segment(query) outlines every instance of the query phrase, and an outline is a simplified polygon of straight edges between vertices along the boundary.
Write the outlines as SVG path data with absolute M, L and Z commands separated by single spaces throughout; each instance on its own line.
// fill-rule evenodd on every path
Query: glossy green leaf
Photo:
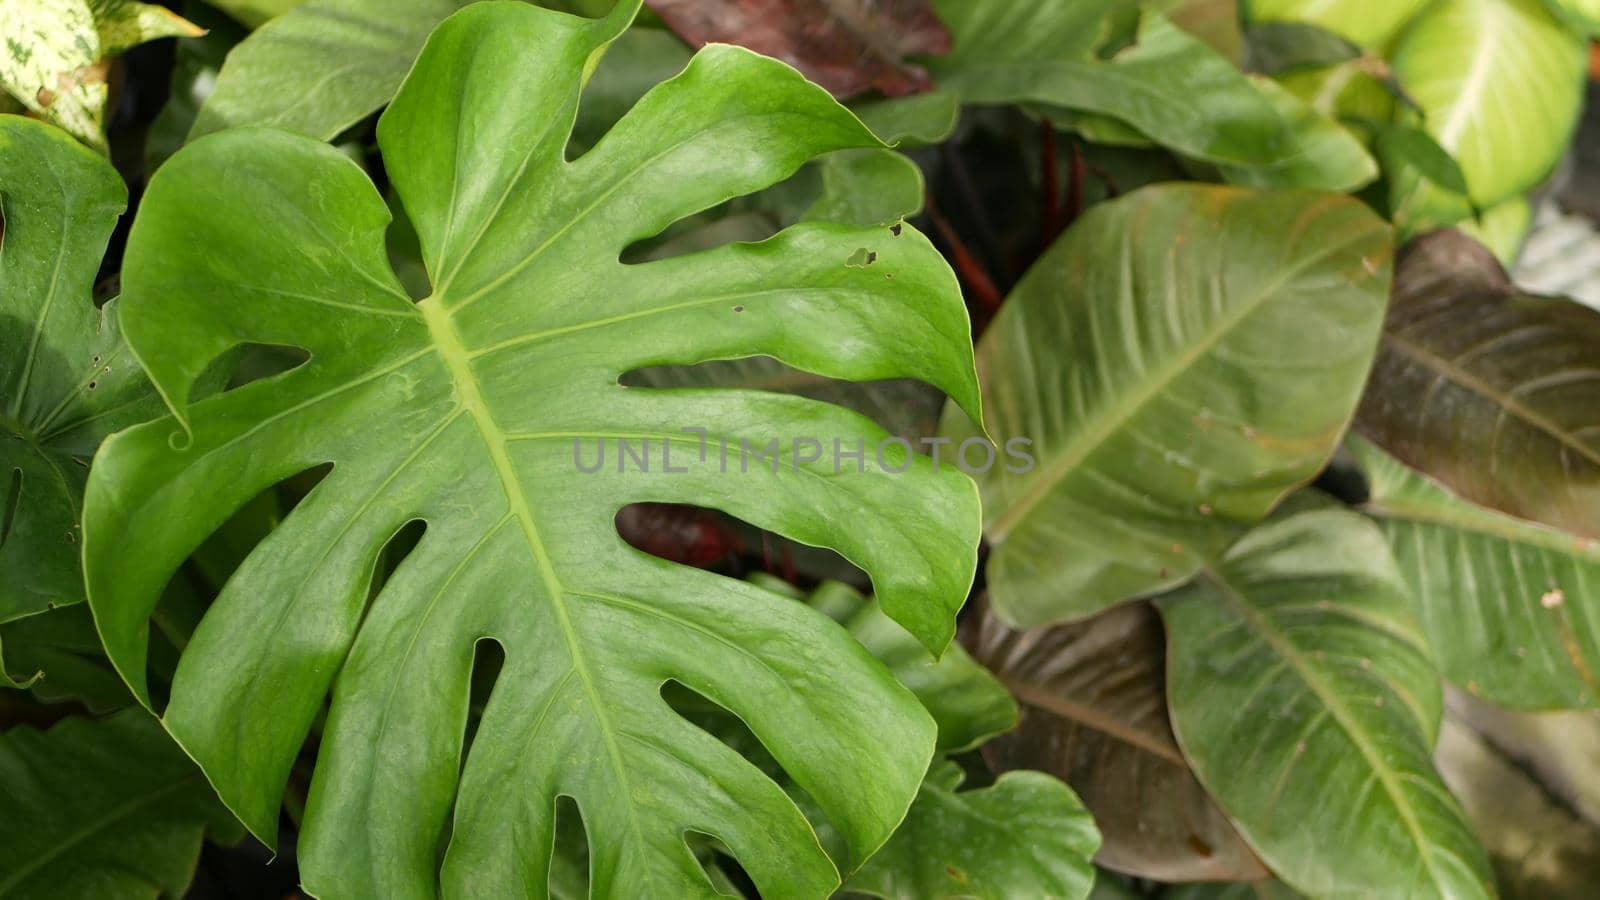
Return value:
M 1365 47 L 1381 50 L 1400 32 L 1409 21 L 1429 5 L 1429 0 L 1250 0 L 1247 9 L 1252 22 L 1301 22 L 1313 24 L 1345 37 Z
M 1251 83 L 1264 94 L 1288 127 L 1290 149 L 1273 162 L 1256 166 L 1221 166 L 1223 179 L 1232 184 L 1262 187 L 1303 187 L 1352 192 L 1373 181 L 1378 176 L 1378 165 L 1359 140 L 1349 129 L 1319 112 L 1273 80 L 1260 76 L 1251 76 Z
M 1091 210 L 1030 269 L 984 335 L 977 353 L 990 434 L 1002 450 L 995 465 L 979 476 L 991 553 L 986 570 L 991 598 L 1000 617 L 1023 626 L 1087 615 L 1123 599 L 1182 582 L 1249 523 L 1265 516 L 1283 495 L 1315 474 L 1331 454 L 1353 410 L 1374 351 L 1389 282 L 1389 229 L 1365 207 L 1348 198 L 1298 191 L 1258 192 L 1190 184 L 1149 187 Z M 982 438 L 952 410 L 943 431 L 959 444 Z
M 923 900 L 958 897 L 979 900 L 1009 900 L 1025 896 L 1083 900 L 1092 888 L 1095 873 L 1090 861 L 1100 841 L 1092 818 L 1067 786 L 1039 772 L 1014 772 L 1003 775 L 990 787 L 959 791 L 964 777 L 958 764 L 943 760 L 932 769 L 907 817 L 888 844 L 845 883 L 847 892 L 895 900 Z
M 114 302 L 96 310 L 91 296 L 95 275 L 115 221 L 126 203 L 126 187 L 108 163 L 58 129 L 30 119 L 0 115 L 0 205 L 4 226 L 0 271 L 0 573 L 0 624 L 84 599 L 79 560 L 79 511 L 89 461 L 104 434 L 158 414 L 161 405 L 118 335 Z M 0 684 L 16 684 L 5 674 L 28 676 L 9 662 L 0 665 Z
M 219 803 L 200 772 L 145 711 L 131 708 L 104 719 L 67 718 L 46 731 L 20 726 L 0 734 L 0 818 L 10 826 L 0 848 L 0 897 L 33 900 L 80 900 L 84 898 L 149 898 L 182 896 L 186 891 L 208 828 L 214 838 L 237 840 L 237 825 Z
M 581 807 L 596 895 L 704 896 L 712 888 L 684 841 L 686 830 L 717 837 L 765 893 L 816 897 L 839 880 L 806 820 L 774 781 L 671 710 L 659 691 L 674 680 L 738 715 L 843 835 L 851 866 L 872 854 L 905 813 L 933 751 L 935 724 L 887 670 L 826 616 L 745 585 L 643 555 L 619 540 L 612 518 L 631 501 L 680 502 L 720 508 L 764 529 L 837 551 L 872 575 L 882 608 L 933 650 L 943 649 L 975 568 L 979 498 L 966 476 L 890 444 L 881 463 L 873 451 L 887 435 L 860 416 L 816 401 L 746 391 L 622 389 L 617 380 L 632 369 L 762 354 L 837 379 L 923 378 L 978 409 L 966 318 L 952 272 L 914 229 L 803 224 L 770 239 L 641 264 L 621 264 L 623 250 L 684 217 L 781 180 L 813 156 L 877 141 L 851 114 L 784 65 L 726 45 L 704 49 L 683 74 L 655 88 L 585 156 L 563 159 L 585 71 L 630 19 L 636 3 L 594 22 L 519 4 L 482 3 L 458 12 L 435 32 L 377 130 L 386 170 L 416 230 L 433 293 L 414 304 L 386 265 L 387 207 L 359 168 L 328 146 L 272 129 L 239 129 L 190 144 L 153 177 L 130 240 L 124 277 L 128 339 L 178 417 L 117 434 L 98 457 L 86 501 L 85 556 L 91 603 L 111 658 L 142 696 L 145 623 L 166 577 L 225 516 L 277 481 L 329 461 L 331 472 L 241 565 L 197 629 L 181 660 L 163 719 L 255 834 L 270 838 L 285 777 L 330 688 L 332 696 L 298 854 L 311 893 L 416 896 L 443 894 L 521 895 L 546 881 L 558 794 Z M 190 382 L 238 342 L 298 346 L 311 356 L 300 368 L 193 403 Z M 469 749 L 461 746 L 476 644 L 494 639 L 507 657 Z M 427 530 L 384 585 L 370 585 L 375 558 L 408 521 Z M 839 466 L 786 445 L 804 435 L 869 453 Z M 776 457 L 719 466 L 719 446 L 765 448 L 777 439 Z M 615 470 L 620 438 L 650 455 L 649 472 Z M 612 466 L 582 471 L 604 440 Z
M 1522 708 L 1600 707 L 1600 575 L 1600 541 L 1575 537 L 1467 503 L 1360 438 L 1352 438 L 1350 446 L 1370 485 L 1367 511 L 1377 516 L 1411 590 L 1444 675 L 1476 694 L 1501 705 Z
M 1194 776 L 1176 742 L 1169 723 L 1164 678 L 1164 635 L 1155 611 L 1146 603 L 1123 604 L 1084 622 L 1027 631 L 1011 630 L 986 609 L 963 639 L 980 661 L 989 666 L 1022 703 L 1022 720 L 1016 730 L 985 743 L 982 756 L 994 772 L 1036 768 L 1064 779 L 1084 801 L 1104 838 L 1095 862 L 1104 867 L 1158 881 L 1260 879 L 1268 874 Z
M 1531 189 L 1554 168 L 1570 139 L 1581 106 L 1586 64 L 1585 44 L 1577 34 L 1551 16 L 1540 0 L 1442 0 L 1431 5 L 1405 33 L 1393 56 L 1394 75 L 1424 114 L 1423 126 L 1461 165 L 1473 201 L 1484 208 Z
M 826 582 L 810 595 L 805 602 L 839 622 L 905 686 L 915 694 L 938 725 L 938 752 L 953 753 L 971 749 L 1016 726 L 1018 706 L 1004 686 L 959 645 L 952 645 L 936 660 L 912 635 L 882 612 L 878 605 L 843 583 Z
M 190 134 L 190 140 L 235 125 L 265 125 L 328 140 L 377 110 L 392 99 L 434 26 L 473 0 L 409 0 L 403 4 L 382 0 L 311 0 L 266 23 L 231 51 L 219 74 L 214 91 L 201 108 Z
M 306 0 L 209 0 L 210 4 L 224 11 L 243 24 L 255 28 L 302 5 Z
M 1569 300 L 1519 294 L 1488 250 L 1457 232 L 1439 232 L 1410 243 L 1399 260 L 1393 297 L 1369 390 L 1364 395 L 1354 425 L 1364 437 L 1469 501 L 1592 539 L 1600 536 L 1600 313 Z
M 1376 527 L 1356 514 L 1341 509 L 1316 509 L 1276 518 L 1252 531 L 1192 585 L 1159 600 L 1169 645 L 1167 681 L 1174 728 L 1194 770 L 1274 873 L 1312 897 L 1493 897 L 1491 874 L 1459 806 L 1433 770 L 1430 757 L 1441 714 L 1440 686 L 1403 582 Z
M 1256 168 L 1255 183 L 1341 190 L 1372 176 L 1350 171 L 1349 154 L 1365 155 L 1359 146 L 1343 148 L 1329 156 L 1327 143 L 1311 154 L 1300 135 L 1308 129 L 1304 117 L 1314 115 L 1292 100 L 1262 91 L 1211 47 L 1154 11 L 1145 11 L 1135 43 L 1106 61 L 1089 54 L 1106 4 L 1041 4 L 1037 13 L 1019 17 L 1012 3 L 992 0 L 945 14 L 957 41 L 952 54 L 928 62 L 939 84 L 972 105 L 1022 103 L 1055 117 L 1060 111 L 1109 117 L 1186 157 L 1226 166 Z
M 142 43 L 165 37 L 199 35 L 200 29 L 164 7 L 130 0 L 10 0 L 0 4 L 0 33 L 6 45 L 0 49 L 0 87 L 38 116 L 62 127 L 89 144 L 104 148 L 103 120 L 109 92 L 105 60 Z

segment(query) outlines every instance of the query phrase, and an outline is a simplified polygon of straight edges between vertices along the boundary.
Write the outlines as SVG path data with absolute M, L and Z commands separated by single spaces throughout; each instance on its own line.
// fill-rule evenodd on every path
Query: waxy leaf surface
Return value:
M 978 409 L 968 327 L 953 275 L 929 242 L 908 226 L 797 225 L 771 239 L 639 264 L 621 263 L 622 251 L 685 217 L 782 180 L 813 156 L 877 140 L 833 99 L 783 64 L 727 45 L 704 49 L 681 75 L 651 90 L 590 152 L 564 158 L 584 76 L 638 7 L 627 4 L 597 21 L 518 4 L 479 3 L 436 29 L 377 130 L 385 167 L 416 233 L 432 293 L 414 303 L 384 259 L 388 209 L 362 171 L 334 149 L 283 131 L 241 128 L 193 143 L 162 166 L 146 194 L 124 272 L 129 340 L 176 417 L 121 433 L 102 450 L 88 489 L 85 556 L 91 604 L 113 660 L 143 698 L 146 620 L 170 572 L 232 511 L 275 482 L 330 462 L 330 472 L 241 565 L 198 627 L 181 660 L 163 720 L 255 834 L 270 838 L 288 769 L 331 690 L 298 856 L 306 889 L 321 896 L 520 896 L 545 892 L 559 796 L 572 797 L 583 815 L 595 896 L 707 896 L 714 890 L 684 838 L 690 830 L 719 839 L 764 893 L 824 897 L 840 878 L 801 812 L 773 779 L 673 711 L 660 692 L 674 680 L 738 715 L 841 833 L 851 868 L 883 844 L 910 804 L 934 748 L 935 725 L 914 698 L 839 625 L 799 603 L 632 550 L 615 532 L 614 514 L 633 501 L 716 506 L 756 526 L 837 551 L 871 574 L 882 608 L 932 650 L 943 650 L 976 565 L 978 494 L 964 474 L 908 454 L 868 419 L 822 402 L 752 391 L 621 387 L 620 376 L 636 368 L 761 355 L 838 379 L 922 378 Z M 189 386 L 217 355 L 242 342 L 302 348 L 310 359 L 291 371 L 194 403 Z M 506 657 L 468 751 L 462 744 L 477 646 L 497 641 Z M 426 530 L 383 585 L 371 584 L 375 559 L 409 522 Z M 867 453 L 834 466 L 833 442 Z M 619 440 L 650 457 L 621 466 Z M 773 459 L 740 455 L 778 441 Z M 608 465 L 584 471 L 603 445 Z

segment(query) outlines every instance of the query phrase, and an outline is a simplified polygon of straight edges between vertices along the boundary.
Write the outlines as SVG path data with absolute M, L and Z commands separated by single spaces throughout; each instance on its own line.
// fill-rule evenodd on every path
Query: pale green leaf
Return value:
M 1255 22 L 1304 22 L 1317 25 L 1369 48 L 1382 51 L 1411 19 L 1429 5 L 1429 0 L 1250 0 L 1247 7 L 1249 18 Z
M 1489 898 L 1494 895 L 1489 867 L 1460 808 L 1432 768 L 1431 751 L 1441 715 L 1440 687 L 1406 588 L 1376 527 L 1350 511 L 1328 508 L 1279 517 L 1251 532 L 1193 584 L 1160 600 L 1169 646 L 1167 681 L 1174 728 L 1193 769 L 1274 873 L 1311 897 Z
M 254 833 L 270 840 L 285 778 L 331 691 L 298 854 L 306 890 L 324 896 L 524 895 L 547 883 L 558 795 L 581 809 L 596 896 L 708 896 L 714 888 L 684 840 L 689 831 L 716 837 L 765 894 L 819 896 L 840 879 L 805 817 L 773 779 L 671 710 L 660 690 L 673 680 L 738 715 L 842 835 L 850 868 L 879 848 L 910 805 L 934 747 L 935 725 L 914 698 L 840 626 L 799 603 L 632 550 L 615 533 L 616 510 L 638 500 L 711 506 L 794 540 L 834 549 L 870 574 L 883 609 L 935 652 L 946 644 L 975 569 L 979 499 L 969 479 L 891 444 L 881 463 L 873 452 L 888 435 L 859 415 L 817 401 L 746 391 L 621 388 L 619 377 L 638 368 L 763 355 L 836 379 L 924 379 L 978 409 L 967 321 L 953 275 L 928 240 L 909 227 L 800 224 L 767 241 L 624 265 L 623 251 L 683 218 L 780 181 L 816 155 L 878 144 L 857 119 L 787 66 L 726 45 L 703 49 L 682 74 L 652 89 L 590 152 L 564 158 L 585 73 L 638 7 L 628 3 L 600 22 L 517 4 L 479 3 L 456 13 L 433 34 L 377 129 L 385 169 L 414 226 L 432 294 L 413 303 L 389 268 L 383 240 L 391 215 L 364 172 L 332 148 L 279 130 L 237 129 L 192 143 L 155 173 L 129 241 L 124 278 L 128 338 L 177 417 L 118 433 L 99 454 L 86 498 L 85 557 L 90 601 L 113 662 L 142 696 L 147 619 L 169 574 L 230 513 L 274 483 L 327 462 L 333 470 L 240 566 L 199 625 L 179 664 L 164 721 Z M 239 342 L 301 347 L 310 360 L 291 371 L 195 403 L 190 383 Z M 463 744 L 476 646 L 499 642 L 506 658 L 468 750 Z M 604 439 L 614 462 L 620 438 L 649 448 L 651 471 L 580 470 Z M 371 585 L 374 562 L 408 521 L 426 531 L 384 584 Z M 804 458 L 790 439 L 868 448 L 862 465 Z M 765 447 L 778 439 L 780 459 L 719 468 L 719 445 Z M 706 455 L 685 428 L 706 429 Z
M 59 125 L 89 144 L 104 148 L 103 119 L 108 95 L 107 72 L 104 61 L 134 46 L 163 37 L 195 36 L 203 32 L 165 7 L 128 0 L 8 0 L 0 5 L 0 35 L 5 39 L 0 51 L 0 87 L 42 118 Z
M 1460 163 L 1474 203 L 1486 208 L 1529 190 L 1544 178 L 1560 159 L 1572 134 L 1582 103 L 1587 54 L 1581 37 L 1550 14 L 1540 0 L 1441 0 L 1431 5 L 1405 33 L 1393 55 L 1393 71 L 1400 84 L 1424 113 L 1423 127 Z
M 1389 231 L 1371 211 L 1349 198 L 1299 191 L 1262 192 L 1192 185 L 1153 186 L 1092 209 L 1030 269 L 984 335 L 977 352 L 989 432 L 1000 449 L 997 463 L 978 476 L 991 552 L 986 570 L 991 598 L 1000 616 L 1022 626 L 1087 615 L 1122 599 L 1183 582 L 1248 523 L 1264 517 L 1282 496 L 1315 474 L 1330 456 L 1354 408 L 1375 349 L 1389 282 Z M 952 410 L 943 430 L 958 443 L 982 439 Z

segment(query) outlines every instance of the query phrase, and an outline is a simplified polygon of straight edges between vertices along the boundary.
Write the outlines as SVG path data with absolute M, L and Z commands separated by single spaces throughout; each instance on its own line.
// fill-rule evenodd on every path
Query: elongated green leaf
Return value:
M 1551 171 L 1567 145 L 1581 107 L 1586 55 L 1582 38 L 1551 16 L 1540 0 L 1440 0 L 1429 7 L 1406 32 L 1393 56 L 1394 75 L 1424 113 L 1424 128 L 1461 163 L 1473 201 L 1486 208 L 1530 189 Z
M 105 719 L 67 718 L 44 733 L 22 726 L 0 734 L 0 818 L 10 826 L 0 848 L 0 897 L 33 900 L 79 900 L 83 898 L 150 898 L 183 896 L 194 870 L 205 832 L 225 840 L 237 840 L 238 826 L 219 803 L 200 772 L 145 711 L 131 708 Z
M 1411 19 L 1428 6 L 1430 0 L 1310 0 L 1250 0 L 1247 7 L 1250 18 L 1256 22 L 1303 22 L 1313 24 L 1345 37 L 1361 45 L 1382 51 Z
M 1502 705 L 1521 708 L 1592 707 L 1600 703 L 1600 541 L 1576 537 L 1472 505 L 1357 437 L 1349 444 L 1369 481 L 1371 493 L 1366 509 L 1378 517 L 1411 590 L 1444 675 L 1476 694 Z
M 164 37 L 199 35 L 201 30 L 161 5 L 121 0 L 13 0 L 0 4 L 0 36 L 5 42 L 0 51 L 0 87 L 46 121 L 58 124 L 85 142 L 104 149 L 103 119 L 109 91 L 105 60 L 142 43 Z
M 1084 800 L 1104 838 L 1095 862 L 1110 869 L 1160 881 L 1259 879 L 1268 874 L 1194 776 L 1177 745 L 1168 720 L 1164 675 L 1164 636 L 1154 610 L 1142 602 L 1118 606 L 1084 622 L 1027 631 L 1011 630 L 986 610 L 976 626 L 963 639 L 983 663 L 991 667 L 1023 705 L 1023 718 L 1016 731 L 984 744 L 983 756 L 993 770 L 1037 769 L 1062 777 Z
M 1145 11 L 1135 44 L 1105 61 L 1090 55 L 1106 3 L 1040 4 L 1037 13 L 1019 17 L 1012 2 L 990 0 L 961 11 L 942 9 L 957 40 L 951 55 L 928 62 L 940 86 L 975 104 L 1025 103 L 1053 116 L 1087 113 L 1111 118 L 1184 156 L 1225 166 L 1259 169 L 1251 183 L 1343 189 L 1371 178 L 1371 172 L 1351 169 L 1351 156 L 1366 156 L 1359 146 L 1330 147 L 1324 132 L 1319 153 L 1310 153 L 1305 145 L 1306 117 L 1316 115 L 1291 98 L 1269 94 L 1255 85 L 1213 49 L 1154 11 Z
M 1350 130 L 1317 111 L 1278 83 L 1262 76 L 1251 76 L 1251 84 L 1264 94 L 1287 126 L 1289 148 L 1273 162 L 1256 166 L 1222 166 L 1221 172 L 1225 180 L 1233 184 L 1262 187 L 1303 187 L 1352 192 L 1373 181 L 1378 176 L 1378 164 Z
M 1248 523 L 1265 516 L 1280 497 L 1320 469 L 1346 426 L 1372 357 L 1389 282 L 1389 230 L 1369 210 L 1350 199 L 1299 191 L 1266 192 L 1186 185 L 1150 187 L 1090 211 L 1034 265 L 983 336 L 978 355 L 991 436 L 1009 452 L 979 478 L 991 551 L 987 572 L 991 598 L 1000 617 L 1023 626 L 1088 615 L 1116 601 L 1184 581 Z M 982 439 L 952 410 L 943 431 L 959 444 Z
M 887 845 L 845 883 L 848 892 L 896 900 L 954 897 L 999 900 L 1023 897 L 1043 897 L 1081 900 L 1090 893 L 1095 871 L 1089 862 L 1100 840 L 1092 819 L 1066 784 L 1039 772 L 1009 772 L 990 787 L 959 791 L 963 778 L 959 765 L 943 760 L 930 773 L 908 815 Z
M 382 0 L 311 0 L 266 23 L 229 54 L 212 93 L 201 108 L 190 134 L 191 139 L 235 125 L 269 125 L 327 141 L 380 108 L 394 96 L 432 29 L 452 13 L 473 0 L 409 0 L 403 4 Z
M 121 342 L 113 303 L 97 311 L 91 300 L 92 283 L 113 226 L 126 201 L 126 187 L 108 163 L 57 128 L 15 116 L 0 116 L 0 210 L 3 214 L 3 251 L 0 255 L 0 573 L 0 623 L 83 600 L 78 515 L 89 460 L 105 433 L 160 413 L 160 403 Z M 0 665 L 0 684 L 16 684 L 7 674 L 29 676 L 7 662 Z
M 1272 870 L 1290 884 L 1312 897 L 1492 897 L 1488 866 L 1457 804 L 1432 769 L 1430 756 L 1441 713 L 1440 687 L 1402 580 L 1376 527 L 1350 511 L 1323 508 L 1278 518 L 1252 531 L 1196 583 L 1159 601 L 1168 636 L 1168 689 L 1175 731 L 1197 774 Z
M 1566 300 L 1519 294 L 1488 250 L 1453 230 L 1426 236 L 1408 245 L 1399 262 L 1395 290 L 1373 376 L 1355 421 L 1361 435 L 1469 501 L 1595 539 L 1600 535 L 1600 312 Z
M 331 472 L 238 569 L 193 636 L 177 670 L 165 722 L 255 834 L 269 838 L 288 767 L 331 688 L 332 696 L 298 852 L 306 888 L 320 895 L 429 896 L 446 827 L 450 834 L 437 881 L 443 894 L 521 895 L 546 882 L 557 795 L 574 798 L 584 818 L 596 895 L 704 896 L 712 888 L 683 840 L 687 830 L 716 837 L 766 893 L 815 897 L 839 881 L 804 817 L 773 780 L 670 710 L 659 690 L 675 680 L 740 716 L 843 836 L 853 866 L 880 846 L 910 804 L 934 746 L 934 725 L 912 695 L 838 625 L 797 603 L 634 551 L 615 534 L 615 511 L 637 500 L 717 506 L 763 529 L 836 550 L 872 575 L 882 608 L 933 650 L 943 649 L 975 568 L 979 498 L 965 475 L 906 453 L 861 416 L 815 401 L 756 392 L 620 388 L 618 378 L 636 368 L 764 354 L 831 378 L 923 378 L 978 409 L 966 320 L 953 275 L 928 241 L 909 227 L 800 225 L 767 241 L 625 266 L 622 251 L 683 217 L 777 182 L 817 154 L 877 143 L 856 118 L 784 65 L 726 45 L 703 50 L 683 74 L 653 89 L 594 149 L 571 163 L 563 158 L 585 69 L 629 21 L 637 2 L 594 22 L 519 4 L 482 3 L 458 12 L 435 32 L 377 130 L 386 169 L 416 229 L 433 294 L 413 304 L 383 258 L 388 210 L 361 170 L 328 146 L 272 129 L 234 129 L 181 150 L 153 177 L 130 241 L 124 277 L 128 339 L 178 417 L 117 434 L 98 457 L 86 501 L 85 556 L 90 599 L 113 662 L 142 696 L 145 621 L 168 574 L 223 518 L 275 481 L 328 461 Z M 242 341 L 302 347 L 311 357 L 301 368 L 193 403 L 189 385 L 217 354 Z M 496 640 L 507 657 L 464 761 L 462 739 L 477 641 Z M 427 530 L 384 585 L 369 585 L 375 558 L 408 521 Z M 868 459 L 834 462 L 791 442 L 811 435 L 822 447 L 867 445 Z M 651 459 L 618 466 L 620 439 Z M 603 446 L 609 465 L 584 471 Z

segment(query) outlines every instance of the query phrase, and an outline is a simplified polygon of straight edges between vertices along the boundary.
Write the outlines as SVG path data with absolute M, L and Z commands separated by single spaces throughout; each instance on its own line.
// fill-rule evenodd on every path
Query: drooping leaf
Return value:
M 94 146 L 104 148 L 103 120 L 108 94 L 106 60 L 133 47 L 157 38 L 200 35 L 200 29 L 162 6 L 124 0 L 11 0 L 0 5 L 0 35 L 5 40 L 0 52 L 0 87 L 35 113 Z
M 0 255 L 0 573 L 0 624 L 84 599 L 79 560 L 79 512 L 89 461 L 104 434 L 159 414 L 160 403 L 118 334 L 115 301 L 97 310 L 91 299 L 93 280 L 116 219 L 126 203 L 126 186 L 107 162 L 51 125 L 15 116 L 0 116 L 0 211 L 3 215 L 3 251 Z M 8 662 L 0 665 L 0 684 L 16 685 L 7 674 L 29 676 Z
M 1038 769 L 1061 777 L 1082 797 L 1104 838 L 1095 862 L 1110 869 L 1158 881 L 1260 879 L 1268 874 L 1195 778 L 1176 743 L 1168 719 L 1164 675 L 1164 637 L 1157 616 L 1146 603 L 1120 605 L 1085 622 L 1028 631 L 1011 630 L 986 610 L 965 641 L 980 661 L 991 668 L 1022 704 L 1022 719 L 1016 731 L 987 742 L 983 756 L 993 770 Z
M 1175 731 L 1196 773 L 1274 873 L 1309 896 L 1493 897 L 1490 870 L 1461 810 L 1431 767 L 1431 750 L 1441 714 L 1440 686 L 1402 579 L 1377 529 L 1358 515 L 1341 509 L 1315 509 L 1273 519 L 1249 533 L 1195 583 L 1158 601 L 1168 634 L 1168 692 Z
M 844 884 L 846 892 L 896 900 L 958 897 L 979 900 L 1009 900 L 1020 897 L 1044 897 L 1080 900 L 1088 896 L 1095 877 L 1090 861 L 1100 841 L 1094 822 L 1068 786 L 1041 772 L 1012 772 L 1001 776 L 991 787 L 959 790 L 964 777 L 958 764 L 943 760 L 932 769 L 907 817 L 890 841 Z
M 1272 163 L 1255 166 L 1223 166 L 1219 168 L 1225 180 L 1233 184 L 1262 187 L 1301 187 L 1352 192 L 1373 181 L 1378 176 L 1378 165 L 1356 136 L 1344 126 L 1319 112 L 1271 79 L 1251 75 L 1251 83 L 1265 95 L 1289 129 L 1289 141 L 1294 149 L 1285 152 Z
M 1460 163 L 1473 201 L 1482 208 L 1492 206 L 1532 188 L 1552 170 L 1568 143 L 1581 106 L 1586 64 L 1585 44 L 1577 34 L 1551 16 L 1540 0 L 1441 0 L 1430 5 L 1406 31 L 1393 55 L 1394 74 L 1424 114 L 1423 128 Z
M 412 0 L 399 4 L 384 0 L 311 0 L 266 23 L 232 50 L 222 68 L 213 92 L 201 108 L 189 136 L 191 140 L 228 127 L 244 125 L 267 125 L 327 141 L 386 104 L 394 95 L 433 28 L 471 0 Z
M 585 68 L 627 24 L 636 3 L 594 22 L 519 4 L 483 3 L 458 12 L 435 32 L 377 130 L 386 170 L 415 226 L 433 294 L 413 304 L 383 258 L 388 209 L 359 169 L 330 147 L 273 129 L 239 129 L 190 144 L 153 177 L 129 243 L 124 279 L 129 340 L 178 417 L 120 433 L 100 452 L 88 491 L 85 555 L 90 598 L 111 657 L 142 698 L 145 621 L 168 574 L 229 512 L 285 477 L 329 461 L 333 470 L 236 571 L 186 647 L 163 718 L 253 832 L 269 839 L 287 770 L 330 689 L 333 693 L 298 853 L 309 892 L 408 894 L 433 883 L 447 821 L 440 891 L 518 895 L 547 877 L 556 795 L 574 798 L 583 814 L 596 894 L 705 895 L 711 888 L 683 833 L 714 835 L 764 891 L 815 896 L 839 880 L 803 816 L 774 781 L 671 711 L 659 689 L 674 680 L 740 716 L 843 836 L 852 866 L 873 852 L 906 811 L 934 746 L 934 726 L 914 697 L 839 626 L 797 603 L 633 551 L 614 532 L 614 512 L 632 501 L 713 505 L 764 529 L 836 550 L 871 573 L 882 608 L 933 650 L 944 647 L 975 567 L 977 496 L 966 476 L 890 445 L 880 463 L 881 428 L 831 405 L 755 392 L 620 388 L 618 377 L 635 368 L 765 354 L 832 378 L 923 378 L 978 409 L 966 321 L 953 276 L 928 241 L 910 228 L 799 225 L 770 240 L 629 266 L 618 261 L 625 248 L 684 217 L 781 180 L 816 154 L 877 143 L 856 119 L 786 66 L 730 46 L 707 47 L 680 76 L 655 88 L 585 156 L 563 159 Z M 188 385 L 215 355 L 240 342 L 296 346 L 310 354 L 301 367 L 194 404 Z M 498 641 L 506 657 L 465 760 L 461 738 L 477 641 Z M 426 523 L 417 545 L 367 603 L 373 561 L 404 524 Z M 625 438 L 650 456 L 650 471 L 584 471 L 592 453 Z M 804 435 L 872 455 L 838 467 L 788 445 Z M 718 468 L 720 446 L 765 448 L 778 439 L 772 459 Z
M 947 53 L 951 38 L 927 0 L 647 0 L 649 6 L 678 34 L 696 48 L 711 42 L 730 42 L 785 61 L 842 100 L 872 89 L 892 97 L 927 90 L 933 87 L 926 71 L 907 57 Z
M 1362 439 L 1353 436 L 1349 445 L 1371 486 L 1367 510 L 1379 520 L 1412 593 L 1444 675 L 1475 694 L 1505 706 L 1540 709 L 1600 706 L 1600 567 L 1600 541 L 1573 536 L 1470 504 Z
M 1037 4 L 1037 12 L 1021 16 L 1009 0 L 986 0 L 957 11 L 951 3 L 939 8 L 957 39 L 951 55 L 928 62 L 940 85 L 973 105 L 1023 103 L 1050 116 L 1087 113 L 1111 118 L 1181 155 L 1219 165 L 1260 169 L 1257 183 L 1342 189 L 1357 181 L 1343 152 L 1326 160 L 1309 153 L 1295 132 L 1306 130 L 1300 105 L 1264 92 L 1209 46 L 1151 9 L 1144 12 L 1135 43 L 1105 61 L 1090 53 L 1107 10 L 1107 3 Z M 1276 170 L 1290 170 L 1291 181 L 1272 180 Z
M 1401 256 L 1381 348 L 1354 424 L 1364 437 L 1470 502 L 1590 538 L 1600 536 L 1600 312 L 1566 300 L 1519 294 L 1488 250 L 1456 231 L 1432 233 L 1409 244 Z
M 1363 51 L 1360 45 L 1338 34 L 1308 22 L 1267 22 L 1251 26 L 1246 33 L 1247 65 L 1249 70 L 1269 75 L 1279 75 L 1294 71 L 1335 65 L 1363 56 Z
M 145 710 L 129 709 L 102 719 L 68 717 L 45 732 L 21 726 L 0 734 L 0 818 L 10 826 L 0 848 L 0 897 L 36 900 L 77 900 L 88 897 L 145 898 L 182 896 L 188 886 L 206 833 L 225 841 L 237 840 L 238 825 L 216 799 L 204 777 Z
M 1411 19 L 1429 5 L 1429 0 L 1343 0 L 1331 3 L 1320 0 L 1251 0 L 1247 8 L 1252 22 L 1310 23 L 1342 36 L 1362 46 L 1382 50 Z
M 1002 619 L 1024 626 L 1091 614 L 1117 601 L 1184 581 L 1249 523 L 1264 517 L 1284 494 L 1316 473 L 1333 451 L 1356 402 L 1374 350 L 1389 282 L 1389 230 L 1368 209 L 1348 198 L 1297 191 L 1261 192 L 1192 185 L 1157 185 L 1092 209 L 1032 267 L 982 338 L 978 354 L 990 433 L 999 447 L 1028 453 L 1032 464 L 1007 451 L 979 479 L 991 552 L 986 569 L 991 600 Z M 948 411 L 943 431 L 958 443 L 982 440 L 958 413 Z

